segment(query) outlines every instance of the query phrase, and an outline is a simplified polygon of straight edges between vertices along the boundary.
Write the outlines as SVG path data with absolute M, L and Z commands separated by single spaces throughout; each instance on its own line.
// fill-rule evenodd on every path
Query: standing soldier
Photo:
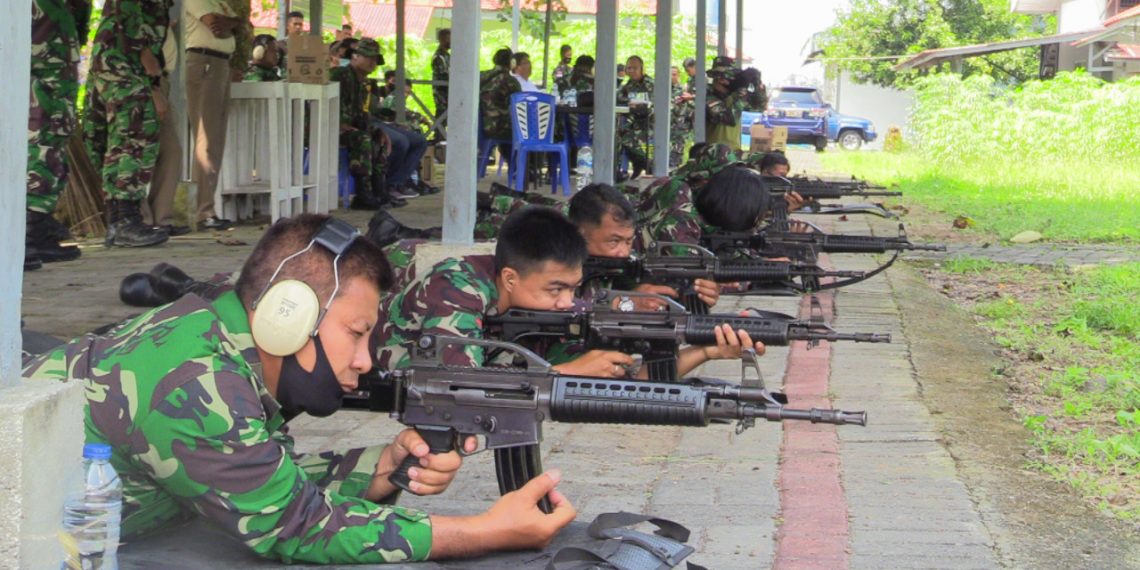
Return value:
M 96 32 L 93 49 L 91 70 L 88 77 L 85 122 L 85 136 L 93 165 L 100 170 L 108 215 L 107 246 L 136 247 L 158 245 L 168 240 L 168 233 L 143 222 L 140 206 L 151 180 L 159 149 L 159 127 L 168 110 L 168 103 L 160 88 L 162 47 L 168 27 L 168 3 L 164 0 L 108 0 L 103 8 L 103 15 Z
M 739 72 L 734 65 L 734 60 L 727 56 L 719 56 L 714 60 L 712 68 L 707 73 L 712 80 L 706 104 L 706 120 L 708 127 L 706 142 L 726 144 L 732 151 L 740 151 L 740 120 L 748 93 L 744 87 L 733 89 L 733 82 Z
M 510 98 L 512 94 L 521 91 L 518 81 L 511 75 L 510 68 L 512 53 L 509 48 L 503 48 L 495 52 L 493 59 L 494 67 L 482 74 L 480 85 L 480 107 L 483 120 L 484 131 L 488 137 L 498 139 L 511 140 L 512 134 L 509 112 Z
M 59 242 L 70 238 L 70 232 L 52 217 L 60 195 L 66 186 L 69 172 L 66 150 L 67 142 L 76 124 L 75 107 L 78 90 L 78 65 L 81 49 L 86 41 L 91 8 L 89 0 L 33 0 L 32 11 L 31 78 L 29 119 L 25 259 L 25 269 L 36 269 L 43 262 L 65 261 L 79 258 L 80 250 L 75 246 L 63 247 Z
M 571 63 L 573 55 L 573 48 L 569 45 L 562 45 L 560 49 L 560 59 L 559 63 L 554 70 L 552 74 L 552 82 L 556 87 L 560 85 L 560 82 L 571 74 L 572 70 Z
M 694 116 L 694 103 L 695 95 L 685 86 L 680 83 L 679 70 L 673 66 L 671 78 L 671 93 L 673 104 L 671 111 L 670 150 L 670 168 L 676 168 L 683 162 L 685 146 L 692 136 Z
M 557 82 L 556 86 L 560 93 L 564 93 L 570 89 L 576 90 L 578 94 L 588 91 L 593 91 L 594 83 L 594 76 L 593 71 L 595 63 L 594 58 L 588 55 L 581 55 L 575 61 L 572 71 L 565 75 Z
M 644 146 L 652 136 L 652 114 L 647 104 L 631 104 L 631 101 L 641 100 L 647 103 L 652 100 L 654 83 L 652 79 L 644 74 L 644 62 L 639 56 L 635 55 L 628 58 L 625 69 L 628 80 L 618 89 L 617 100 L 619 105 L 630 105 L 630 114 L 621 123 L 618 134 L 620 150 L 625 152 L 632 167 L 631 179 L 638 178 L 642 172 L 652 169 Z
M 444 116 L 448 107 L 448 85 L 450 70 L 450 52 L 451 32 L 450 28 L 442 28 L 437 32 L 438 46 L 431 61 L 433 87 L 432 91 L 435 108 L 435 114 L 439 123 L 440 134 L 442 135 L 446 126 L 446 120 Z M 442 85 L 435 84 L 443 81 Z

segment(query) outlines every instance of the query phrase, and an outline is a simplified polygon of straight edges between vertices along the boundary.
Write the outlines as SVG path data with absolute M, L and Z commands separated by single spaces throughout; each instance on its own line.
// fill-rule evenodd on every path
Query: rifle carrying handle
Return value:
M 458 450 L 456 442 L 456 434 L 453 429 L 445 427 L 421 426 L 415 426 L 415 430 L 429 446 L 429 453 L 433 454 L 446 453 Z M 409 453 L 392 474 L 388 478 L 391 483 L 401 489 L 417 495 L 410 487 L 411 480 L 408 474 L 409 469 L 419 465 L 419 458 Z

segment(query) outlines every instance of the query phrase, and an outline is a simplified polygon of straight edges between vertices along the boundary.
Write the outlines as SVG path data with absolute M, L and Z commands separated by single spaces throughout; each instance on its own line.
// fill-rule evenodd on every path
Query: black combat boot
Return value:
M 357 210 L 379 210 L 383 205 L 374 197 L 370 178 L 366 176 L 354 175 L 355 187 L 354 195 L 350 205 L 350 209 Z
M 82 254 L 77 246 L 61 246 L 58 236 L 65 234 L 69 236 L 71 234 L 49 214 L 28 210 L 26 216 L 25 260 L 37 259 L 44 263 L 67 261 L 77 259 Z
M 105 247 L 144 247 L 156 245 L 166 242 L 170 236 L 164 231 L 143 223 L 139 202 L 128 200 L 108 200 L 106 204 L 109 220 L 105 242 Z

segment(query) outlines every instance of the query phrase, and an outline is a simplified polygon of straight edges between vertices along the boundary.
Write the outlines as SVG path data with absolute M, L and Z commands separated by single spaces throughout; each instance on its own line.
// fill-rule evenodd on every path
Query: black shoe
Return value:
M 205 220 L 198 222 L 199 230 L 220 231 L 224 231 L 230 229 L 233 225 L 232 221 L 215 216 L 211 216 Z
M 105 242 L 105 247 L 144 247 L 156 245 L 166 242 L 169 238 L 166 232 L 143 223 L 138 201 L 120 200 L 108 200 L 107 205 L 109 220 Z
M 147 273 L 134 273 L 125 277 L 120 284 L 119 297 L 124 304 L 137 307 L 159 307 L 172 301 L 160 292 L 156 277 Z
M 35 259 L 42 263 L 69 261 L 76 259 L 82 254 L 77 246 L 62 246 L 58 237 L 61 228 L 66 232 L 65 228 L 50 215 L 29 210 L 26 215 L 25 259 Z
M 175 237 L 190 234 L 192 229 L 188 226 L 170 225 L 168 224 L 155 227 L 166 232 L 171 237 Z
M 420 194 L 404 185 L 398 185 L 389 187 L 388 194 L 394 198 L 411 199 L 420 197 Z
M 397 198 L 389 196 L 387 201 L 382 204 L 382 208 L 401 208 L 407 206 L 408 202 L 402 198 Z
M 403 225 L 385 210 L 381 210 L 375 213 L 369 222 L 366 237 L 379 246 L 384 247 L 400 240 L 399 233 Z
M 39 231 L 40 235 L 51 238 L 58 242 L 71 241 L 73 237 L 68 227 L 62 224 L 51 215 L 28 210 L 28 225 L 31 226 L 33 222 L 33 215 L 36 219 L 35 222 L 39 227 Z
M 350 204 L 350 209 L 357 210 L 367 210 L 371 211 L 378 210 L 382 207 L 381 203 L 370 196 L 370 195 L 358 193 L 359 194 L 355 194 Z
M 32 271 L 36 270 L 41 269 L 43 264 L 41 260 L 37 258 L 33 257 L 27 257 L 26 255 L 23 266 L 23 272 Z

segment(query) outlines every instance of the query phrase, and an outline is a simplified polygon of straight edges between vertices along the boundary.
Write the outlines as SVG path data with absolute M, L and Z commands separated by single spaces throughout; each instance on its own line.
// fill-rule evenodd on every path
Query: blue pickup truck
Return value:
M 753 120 L 759 120 L 767 127 L 788 127 L 788 144 L 805 143 L 814 145 L 819 152 L 825 150 L 829 142 L 835 142 L 843 150 L 857 150 L 866 142 L 871 142 L 878 136 L 873 125 L 869 120 L 836 112 L 831 105 L 823 101 L 817 88 L 809 87 L 788 86 L 775 89 L 771 95 L 767 109 L 764 113 L 745 113 L 750 117 L 743 117 L 741 122 L 746 136 Z

